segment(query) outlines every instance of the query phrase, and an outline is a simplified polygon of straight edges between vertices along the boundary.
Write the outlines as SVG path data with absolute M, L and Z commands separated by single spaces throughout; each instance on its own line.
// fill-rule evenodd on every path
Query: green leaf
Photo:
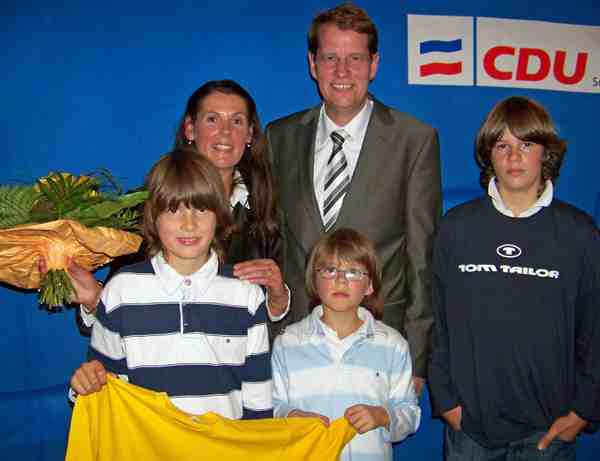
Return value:
M 75 209 L 66 214 L 64 218 L 79 220 L 83 222 L 84 220 L 105 219 L 121 210 L 123 208 L 118 201 L 109 201 L 107 200 L 91 206 L 86 205 Z
M 139 212 L 134 209 L 148 198 L 148 191 L 137 191 L 122 195 L 106 195 L 98 192 L 99 180 L 90 176 L 75 176 L 65 173 L 51 173 L 37 181 L 37 191 L 35 186 L 22 187 L 0 187 L 0 229 L 26 223 L 41 223 L 59 219 L 70 219 L 78 221 L 87 226 L 104 226 L 125 229 L 137 230 L 139 219 Z M 103 178 L 111 183 L 113 187 L 119 188 L 114 178 L 106 169 L 101 172 Z
M 114 200 L 106 200 L 90 206 L 86 205 L 73 210 L 65 214 L 65 218 L 77 220 L 88 226 L 107 225 L 111 220 L 109 218 L 127 209 L 133 208 L 141 203 L 148 197 L 148 191 L 142 191 L 123 195 Z M 124 226 L 118 225 L 119 219 L 112 221 L 115 224 L 108 227 L 127 228 L 131 228 L 133 220 L 137 221 L 139 217 L 137 213 L 128 215 L 124 218 Z
M 50 180 L 46 183 L 42 183 L 41 181 L 38 181 L 38 185 L 41 192 L 46 198 L 49 201 L 53 204 L 54 208 L 58 214 L 60 207 L 60 196 L 56 192 L 55 188 L 50 185 Z
M 111 195 L 117 196 L 123 194 L 123 189 L 119 184 L 117 180 L 108 169 L 102 168 L 97 172 L 93 174 L 99 177 L 99 182 L 103 185 L 108 183 L 109 187 L 115 191 Z
M 134 192 L 122 195 L 118 199 L 120 203 L 121 203 L 123 207 L 133 207 L 138 205 L 142 203 L 149 198 L 149 192 L 145 190 L 142 191 Z
M 26 223 L 30 221 L 30 213 L 35 202 L 39 199 L 40 195 L 32 186 L 0 186 L 0 228 L 7 228 Z

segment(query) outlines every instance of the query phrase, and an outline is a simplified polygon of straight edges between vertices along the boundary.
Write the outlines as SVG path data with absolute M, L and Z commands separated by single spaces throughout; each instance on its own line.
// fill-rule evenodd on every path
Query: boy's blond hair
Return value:
M 353 229 L 341 228 L 330 234 L 326 234 L 317 241 L 310 254 L 305 271 L 305 285 L 313 306 L 317 305 L 320 301 L 316 285 L 317 270 L 321 268 L 326 258 L 330 257 L 345 262 L 353 262 L 362 264 L 367 271 L 374 293 L 365 297 L 362 304 L 377 318 L 381 318 L 383 307 L 383 301 L 380 295 L 381 287 L 381 275 L 374 246 L 366 236 Z

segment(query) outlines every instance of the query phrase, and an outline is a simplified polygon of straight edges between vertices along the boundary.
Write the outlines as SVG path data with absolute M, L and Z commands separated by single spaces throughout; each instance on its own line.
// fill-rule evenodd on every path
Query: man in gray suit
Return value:
M 309 33 L 309 60 L 311 76 L 317 81 L 323 105 L 273 121 L 265 130 L 275 176 L 279 181 L 281 205 L 284 216 L 284 276 L 292 291 L 291 311 L 282 324 L 298 321 L 309 312 L 310 302 L 304 288 L 304 267 L 309 250 L 323 233 L 342 227 L 353 228 L 367 235 L 374 243 L 381 262 L 385 302 L 383 320 L 401 332 L 410 344 L 416 386 L 419 391 L 424 381 L 430 345 L 431 315 L 430 272 L 432 239 L 441 211 L 441 193 L 438 137 L 434 129 L 410 116 L 385 106 L 368 93 L 368 85 L 375 77 L 379 62 L 377 30 L 366 12 L 353 5 L 344 4 L 315 17 Z

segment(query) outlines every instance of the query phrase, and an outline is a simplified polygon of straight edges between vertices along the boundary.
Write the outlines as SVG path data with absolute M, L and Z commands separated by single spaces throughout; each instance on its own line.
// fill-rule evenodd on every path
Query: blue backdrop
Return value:
M 320 102 L 314 82 L 310 81 L 306 56 L 306 31 L 314 14 L 337 2 L 309 0 L 283 5 L 275 0 L 214 2 L 206 5 L 191 1 L 162 2 L 133 0 L 124 2 L 42 1 L 19 2 L 6 0 L 0 5 L 1 71 L 0 101 L 1 105 L 0 138 L 5 141 L 0 183 L 29 182 L 53 169 L 81 173 L 108 167 L 126 188 L 139 186 L 152 163 L 172 145 L 175 129 L 188 95 L 207 79 L 234 78 L 244 85 L 255 96 L 263 122 Z M 478 172 L 473 160 L 473 138 L 485 114 L 500 99 L 517 93 L 535 98 L 549 109 L 569 145 L 557 192 L 558 196 L 593 214 L 600 186 L 596 176 L 600 162 L 596 150 L 599 95 L 501 88 L 442 86 L 412 86 L 407 85 L 406 14 L 437 14 L 529 19 L 600 26 L 600 9 L 596 0 L 561 1 L 547 0 L 490 2 L 425 0 L 393 1 L 359 1 L 370 13 L 380 30 L 381 65 L 371 91 L 380 99 L 435 126 L 440 131 L 444 190 L 449 201 L 455 190 L 478 189 Z M 55 460 L 63 457 L 70 412 L 63 397 L 70 374 L 84 360 L 87 340 L 78 334 L 72 309 L 51 315 L 37 307 L 36 295 L 1 286 L 0 348 L 3 377 L 0 381 L 0 459 Z M 419 434 L 395 448 L 398 458 L 441 459 L 441 424 L 429 418 L 428 400 L 425 395 L 425 415 Z M 594 459 L 600 448 L 600 435 L 580 438 L 579 459 Z

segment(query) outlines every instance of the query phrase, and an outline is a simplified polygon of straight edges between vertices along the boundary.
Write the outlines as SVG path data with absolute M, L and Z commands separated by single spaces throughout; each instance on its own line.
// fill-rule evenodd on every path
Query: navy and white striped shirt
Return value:
M 266 310 L 263 293 L 259 286 L 233 278 L 231 267 L 225 266 L 220 269 L 216 256 L 213 252 L 206 264 L 193 274 L 184 277 L 169 266 L 161 254 L 154 256 L 151 260 L 125 267 L 110 280 L 103 291 L 92 333 L 89 358 L 100 360 L 110 372 L 128 376 L 130 382 L 153 390 L 166 392 L 175 405 L 186 412 L 197 414 L 212 411 L 231 419 L 272 417 L 272 386 Z

